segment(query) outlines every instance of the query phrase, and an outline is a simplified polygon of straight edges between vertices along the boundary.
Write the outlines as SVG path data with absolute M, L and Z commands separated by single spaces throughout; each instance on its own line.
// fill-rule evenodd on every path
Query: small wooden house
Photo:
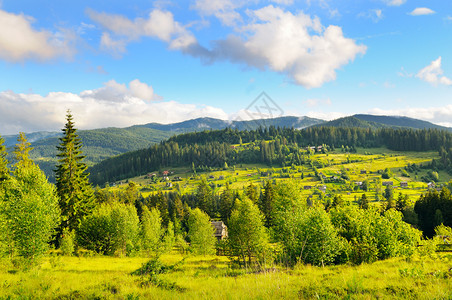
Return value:
M 227 226 L 221 221 L 211 221 L 211 224 L 214 229 L 215 229 L 214 234 L 214 235 L 217 239 L 218 240 L 223 240 L 223 239 L 228 237 Z
M 393 181 L 386 181 L 382 182 L 382 185 L 385 186 L 393 186 Z
M 407 188 L 408 186 L 408 182 L 401 182 L 400 185 L 401 188 Z

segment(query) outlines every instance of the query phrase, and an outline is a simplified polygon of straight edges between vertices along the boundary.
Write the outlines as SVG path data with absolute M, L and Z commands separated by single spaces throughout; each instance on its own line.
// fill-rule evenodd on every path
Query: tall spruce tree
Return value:
M 57 155 L 58 159 L 58 164 L 55 173 L 57 191 L 59 196 L 59 204 L 61 209 L 62 221 L 59 230 L 60 235 L 64 228 L 71 231 L 76 229 L 84 216 L 90 213 L 93 209 L 95 205 L 95 199 L 93 190 L 88 179 L 87 167 L 83 160 L 85 157 L 82 153 L 82 143 L 77 134 L 77 130 L 74 126 L 73 117 L 68 109 L 67 116 L 67 122 L 62 130 L 64 135 L 60 140 L 60 144 L 57 148 L 59 152 Z

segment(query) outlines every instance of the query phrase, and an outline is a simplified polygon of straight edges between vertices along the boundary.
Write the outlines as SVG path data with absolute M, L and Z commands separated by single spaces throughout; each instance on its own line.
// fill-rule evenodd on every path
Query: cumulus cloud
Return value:
M 416 8 L 412 11 L 409 14 L 413 16 L 417 16 L 426 15 L 434 14 L 436 12 L 428 8 L 424 7 L 419 7 L 421 8 Z
M 308 88 L 319 87 L 325 83 L 336 79 L 336 70 L 352 61 L 357 55 L 366 53 L 366 46 L 356 44 L 354 40 L 344 37 L 341 27 L 331 25 L 324 28 L 318 18 L 313 18 L 301 12 L 295 15 L 273 6 L 268 6 L 248 13 L 254 22 L 241 28 L 245 36 L 230 35 L 227 39 L 215 41 L 214 46 L 210 53 L 210 58 L 228 60 L 263 69 L 268 68 L 274 71 L 286 74 L 298 84 Z
M 240 0 L 196 0 L 192 8 L 198 11 L 201 15 L 206 16 L 214 16 L 219 19 L 222 24 L 229 26 L 234 26 L 238 22 L 242 20 L 241 15 L 235 10 L 246 4 L 246 1 Z
M 89 17 L 107 31 L 103 33 L 101 40 L 101 46 L 105 49 L 110 49 L 116 52 L 125 52 L 125 47 L 129 42 L 138 40 L 141 37 L 152 37 L 167 42 L 169 45 L 170 49 L 181 50 L 187 49 L 191 46 L 197 43 L 196 39 L 191 32 L 179 23 L 175 21 L 171 12 L 165 11 L 158 9 L 154 9 L 147 18 L 138 18 L 131 20 L 123 16 L 97 12 L 93 10 L 86 10 Z
M 118 52 L 124 52 L 126 43 L 144 36 L 148 36 L 157 38 L 168 43 L 170 49 L 179 50 L 189 55 L 199 58 L 207 63 L 213 63 L 220 60 L 225 60 L 261 69 L 269 69 L 286 75 L 296 83 L 307 88 L 320 87 L 325 83 L 336 79 L 336 71 L 353 60 L 357 55 L 366 53 L 366 46 L 357 44 L 354 40 L 344 36 L 341 27 L 331 25 L 325 28 L 318 18 L 307 15 L 302 12 L 294 14 L 271 5 L 257 10 L 247 10 L 250 23 L 235 27 L 236 34 L 231 34 L 223 39 L 212 41 L 209 49 L 200 45 L 193 34 L 175 20 L 170 12 L 155 10 L 151 12 L 148 19 L 138 18 L 132 21 L 122 16 L 88 11 L 90 17 L 108 31 L 103 34 L 101 42 L 103 47 L 112 49 Z M 205 13 L 215 14 L 219 11 L 223 12 L 229 9 L 233 10 L 238 4 L 230 0 L 209 1 L 204 8 Z M 113 39 L 110 34 L 114 34 L 117 38 Z M 203 3 L 199 0 L 196 4 Z
M 442 59 L 440 56 L 439 58 L 431 62 L 432 63 L 421 70 L 417 73 L 416 77 L 431 84 L 436 86 L 436 85 L 440 84 L 445 85 L 452 85 L 452 80 L 445 76 L 441 76 L 443 75 L 443 71 L 441 67 L 441 63 Z
M 369 111 L 367 111 L 371 114 L 382 115 L 405 116 L 417 119 L 425 120 L 439 125 L 452 127 L 452 122 L 451 124 L 452 116 L 452 105 L 450 104 L 440 107 L 420 107 L 416 108 L 412 107 L 402 109 L 386 110 L 378 108 L 375 108 Z
M 67 30 L 61 30 L 54 33 L 44 30 L 37 30 L 32 27 L 33 18 L 22 14 L 15 14 L 0 10 L 0 58 L 10 62 L 20 62 L 28 59 L 49 60 L 61 56 L 70 56 L 75 52 L 72 43 L 75 38 L 73 33 Z
M 221 109 L 206 105 L 184 104 L 173 101 L 147 101 L 158 99 L 150 86 L 137 80 L 130 82 L 128 86 L 111 80 L 98 89 L 84 91 L 79 94 L 60 92 L 53 92 L 43 96 L 35 94 L 24 94 L 7 91 L 0 92 L 0 135 L 14 134 L 20 131 L 29 132 L 46 130 L 51 131 L 59 130 L 65 122 L 65 113 L 68 108 L 72 111 L 78 128 L 83 129 L 111 127 L 122 127 L 153 122 L 166 123 L 179 122 L 184 120 L 207 116 L 215 118 L 228 119 L 227 114 Z
M 399 6 L 405 3 L 407 1 L 405 0 L 383 0 L 387 5 L 392 6 Z

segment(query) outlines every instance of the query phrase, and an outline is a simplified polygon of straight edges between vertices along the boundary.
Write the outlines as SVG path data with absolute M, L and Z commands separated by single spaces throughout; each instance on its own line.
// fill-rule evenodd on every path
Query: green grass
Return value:
M 292 269 L 278 267 L 259 272 L 249 272 L 231 267 L 227 258 L 214 256 L 188 257 L 184 263 L 170 273 L 159 275 L 160 280 L 174 284 L 177 288 L 167 288 L 141 284 L 148 280 L 139 276 L 129 275 L 132 271 L 138 269 L 146 258 L 89 257 L 85 258 L 69 257 L 46 258 L 40 266 L 28 272 L 12 272 L 11 266 L 4 264 L 0 272 L 0 298 L 45 299 L 49 298 L 72 299 L 78 298 L 119 299 L 289 299 L 297 298 L 366 299 L 380 298 L 387 299 L 450 299 L 452 295 L 452 255 L 445 255 L 439 258 L 394 259 L 356 266 L 330 266 L 322 268 L 305 265 L 300 265 Z M 183 259 L 179 254 L 164 255 L 161 260 L 168 264 L 173 264 Z

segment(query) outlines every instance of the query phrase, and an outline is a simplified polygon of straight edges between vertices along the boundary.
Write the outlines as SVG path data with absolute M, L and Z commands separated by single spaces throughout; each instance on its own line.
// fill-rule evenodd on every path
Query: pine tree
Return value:
M 221 220 L 227 225 L 234 206 L 234 198 L 233 191 L 231 190 L 228 182 L 226 182 L 226 186 L 225 189 L 220 196 L 220 200 L 219 207 L 220 212 Z
M 29 153 L 33 148 L 30 147 L 31 144 L 28 142 L 26 137 L 24 133 L 22 132 L 21 131 L 17 139 L 17 143 L 14 149 L 14 153 L 16 161 L 16 168 L 23 167 L 30 167 L 33 163 L 31 159 L 29 157 Z
M 94 193 L 88 179 L 87 167 L 83 160 L 85 157 L 82 153 L 82 143 L 76 132 L 78 130 L 74 128 L 73 118 L 69 110 L 67 113 L 67 122 L 62 130 L 64 135 L 60 140 L 60 144 L 57 148 L 59 152 L 56 156 L 59 158 L 57 168 L 55 171 L 56 185 L 59 198 L 59 203 L 62 214 L 62 222 L 59 229 L 60 235 L 63 229 L 75 230 L 78 226 L 83 217 L 91 212 L 95 205 Z
M 265 225 L 270 228 L 273 224 L 273 208 L 274 190 L 271 181 L 267 181 L 266 185 L 265 186 L 263 196 L 260 202 L 260 209 L 264 215 L 265 217 Z

